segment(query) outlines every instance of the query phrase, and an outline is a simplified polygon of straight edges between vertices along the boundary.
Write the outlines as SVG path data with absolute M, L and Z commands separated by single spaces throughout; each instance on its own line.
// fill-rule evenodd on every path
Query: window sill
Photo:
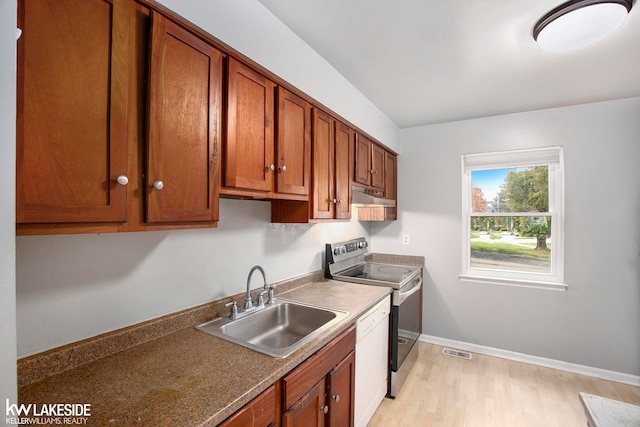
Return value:
M 511 279 L 507 278 L 488 277 L 472 275 L 459 274 L 459 280 L 463 282 L 478 283 L 496 285 L 522 287 L 558 291 L 566 291 L 569 286 L 565 283 L 528 280 Z

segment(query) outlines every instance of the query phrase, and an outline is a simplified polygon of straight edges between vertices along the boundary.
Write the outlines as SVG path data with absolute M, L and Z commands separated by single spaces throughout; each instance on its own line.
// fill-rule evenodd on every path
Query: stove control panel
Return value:
M 352 241 L 344 242 L 337 244 L 330 245 L 333 249 L 333 255 L 343 255 L 351 253 L 359 250 L 360 249 L 366 249 L 368 246 L 368 244 L 364 238 L 362 238 Z
M 368 243 L 364 237 L 363 237 L 331 244 L 326 244 L 325 258 L 325 266 L 327 271 L 330 265 L 344 261 L 346 261 L 359 256 L 362 256 L 368 252 Z

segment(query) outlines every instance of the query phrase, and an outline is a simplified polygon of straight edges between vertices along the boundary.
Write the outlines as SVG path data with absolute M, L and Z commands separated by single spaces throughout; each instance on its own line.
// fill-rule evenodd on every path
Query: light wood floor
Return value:
M 640 388 L 624 384 L 474 353 L 471 361 L 443 355 L 441 346 L 419 343 L 419 358 L 409 378 L 395 400 L 384 399 L 371 421 L 368 427 L 422 426 L 463 427 L 586 427 L 586 419 L 578 395 L 580 391 L 640 405 Z

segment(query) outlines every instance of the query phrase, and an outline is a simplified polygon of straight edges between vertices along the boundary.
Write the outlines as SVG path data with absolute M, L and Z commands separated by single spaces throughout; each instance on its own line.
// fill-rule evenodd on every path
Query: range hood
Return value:
M 352 188 L 352 205 L 359 207 L 395 207 L 396 204 L 395 200 L 382 198 L 384 194 L 381 190 L 374 190 L 353 185 Z

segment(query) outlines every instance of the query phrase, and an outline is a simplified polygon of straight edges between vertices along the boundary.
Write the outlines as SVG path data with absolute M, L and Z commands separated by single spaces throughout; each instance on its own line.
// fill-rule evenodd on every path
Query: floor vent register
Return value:
M 447 348 L 443 348 L 442 353 L 446 355 L 461 358 L 468 360 L 472 360 L 473 356 L 471 353 L 453 349 Z

